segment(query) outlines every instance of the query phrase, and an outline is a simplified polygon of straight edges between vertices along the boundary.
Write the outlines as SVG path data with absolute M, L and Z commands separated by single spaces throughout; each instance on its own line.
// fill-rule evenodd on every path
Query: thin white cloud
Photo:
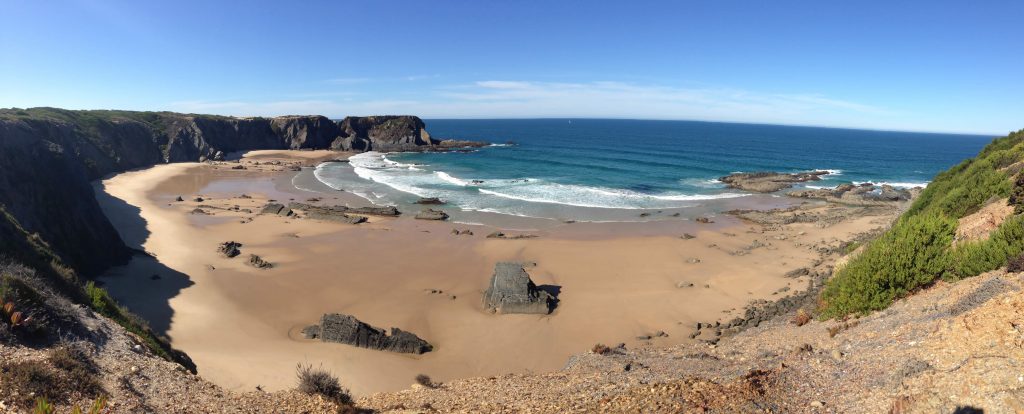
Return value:
M 889 128 L 907 128 L 894 111 L 872 105 L 811 93 L 767 93 L 725 88 L 689 88 L 610 81 L 602 81 L 579 83 L 512 80 L 485 80 L 427 90 L 415 96 L 403 89 L 393 95 L 387 93 L 333 96 L 316 92 L 291 96 L 309 99 L 281 99 L 267 102 L 229 101 L 188 101 L 171 103 L 171 109 L 190 112 L 209 112 L 228 115 L 252 115 L 267 116 L 287 114 L 323 114 L 332 117 L 389 113 L 413 114 L 434 118 L 498 118 L 571 117 L 665 119 L 679 119 Z M 359 97 L 375 97 L 375 100 L 360 100 Z M 363 78 L 344 78 L 350 81 Z
M 328 79 L 324 82 L 331 84 L 341 84 L 345 85 L 350 84 L 356 84 L 363 83 L 371 81 L 371 78 L 353 77 L 342 77 L 338 78 Z

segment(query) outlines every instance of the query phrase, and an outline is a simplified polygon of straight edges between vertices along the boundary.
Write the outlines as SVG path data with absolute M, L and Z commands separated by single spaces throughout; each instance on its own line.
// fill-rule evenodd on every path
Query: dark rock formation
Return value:
M 417 204 L 426 205 L 441 205 L 445 204 L 445 202 L 435 197 L 430 197 L 426 198 L 422 198 L 418 199 L 415 203 Z
M 251 253 L 248 263 L 251 266 L 261 269 L 265 269 L 272 268 L 273 264 L 263 259 L 259 256 Z
M 240 247 L 242 247 L 242 244 L 237 242 L 232 241 L 228 241 L 221 244 L 218 248 L 218 252 L 219 252 L 226 257 L 231 258 L 238 256 L 240 253 Z
M 486 238 L 492 238 L 513 240 L 522 239 L 534 238 L 538 237 L 537 235 L 527 234 L 512 235 L 512 236 L 506 234 L 500 231 L 496 231 L 487 235 Z
M 498 262 L 496 266 L 487 289 L 484 294 L 483 301 L 484 308 L 492 312 L 502 313 L 537 314 L 549 314 L 555 302 L 555 297 L 549 293 L 538 288 L 532 281 L 520 263 Z
M 747 173 L 735 173 L 720 178 L 719 180 L 731 188 L 735 188 L 750 191 L 767 193 L 789 188 L 795 183 L 820 180 L 822 175 L 828 174 L 828 171 L 811 171 L 813 172 L 793 173 L 761 172 Z
M 161 163 L 219 159 L 231 152 L 256 149 L 443 150 L 455 145 L 429 137 L 420 119 L 414 116 L 349 118 L 339 124 L 321 116 L 292 116 L 272 118 L 241 118 L 161 112 L 105 111 L 72 111 L 52 108 L 0 109 L 0 204 L 4 205 L 11 219 L 30 234 L 37 234 L 71 267 L 88 275 L 96 274 L 110 266 L 127 262 L 132 254 L 99 208 L 90 181 L 110 174 Z M 15 235 L 2 233 L 0 239 Z
M 849 184 L 842 184 L 832 189 L 807 189 L 788 192 L 788 196 L 801 198 L 820 199 L 841 204 L 870 206 L 873 205 L 883 205 L 893 202 L 907 201 L 913 198 L 915 192 L 907 189 L 898 189 L 886 184 L 878 187 L 870 183 L 866 183 L 856 186 Z
M 395 206 L 385 206 L 363 207 L 352 208 L 345 206 L 318 206 L 305 203 L 295 202 L 289 204 L 290 208 L 304 211 L 308 214 L 327 215 L 351 214 L 370 215 L 395 217 L 401 214 Z
M 277 203 L 269 203 L 263 207 L 259 214 L 270 214 L 283 216 L 287 217 L 293 215 L 294 213 L 291 209 L 281 204 Z
M 414 334 L 391 327 L 390 334 L 382 329 L 374 327 L 359 320 L 352 316 L 338 313 L 323 314 L 319 325 L 313 325 L 303 329 L 304 336 L 308 339 L 319 339 L 325 342 L 336 342 L 366 348 L 393 352 L 423 354 L 432 350 L 433 346 Z
M 425 209 L 418 213 L 415 217 L 416 219 L 425 220 L 446 220 L 449 216 L 444 211 L 431 209 Z

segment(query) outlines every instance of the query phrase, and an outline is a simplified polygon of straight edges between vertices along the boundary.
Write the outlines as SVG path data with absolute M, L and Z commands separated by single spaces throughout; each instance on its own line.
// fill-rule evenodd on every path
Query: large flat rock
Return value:
M 483 301 L 484 308 L 492 312 L 504 314 L 548 314 L 552 310 L 555 300 L 554 296 L 547 292 L 538 288 L 533 282 L 520 263 L 498 262 L 496 266 L 487 289 L 484 294 Z

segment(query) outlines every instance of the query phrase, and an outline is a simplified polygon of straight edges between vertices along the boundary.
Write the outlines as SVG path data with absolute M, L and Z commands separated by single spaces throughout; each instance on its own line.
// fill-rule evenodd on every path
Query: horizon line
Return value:
M 39 108 L 48 108 L 72 111 L 105 111 L 148 112 L 164 112 L 195 115 L 208 115 L 241 118 L 267 118 L 291 116 L 323 116 L 332 120 L 341 120 L 350 116 L 415 116 L 425 120 L 570 120 L 574 119 L 585 120 L 622 120 L 668 122 L 691 122 L 733 124 L 812 128 L 857 130 L 864 131 L 959 135 L 982 136 L 993 138 L 1003 136 L 1016 131 L 1011 130 L 1004 133 L 994 132 L 941 131 L 937 130 L 911 129 L 894 129 L 833 125 L 811 124 L 795 124 L 725 120 L 670 118 L 601 117 L 545 116 L 507 117 L 431 117 L 409 114 L 346 115 L 340 117 L 321 114 L 281 114 L 272 116 L 254 115 L 227 115 L 212 113 L 195 113 L 164 110 L 110 109 L 70 109 L 51 106 L 20 107 L 12 106 L 0 110 L 23 110 Z

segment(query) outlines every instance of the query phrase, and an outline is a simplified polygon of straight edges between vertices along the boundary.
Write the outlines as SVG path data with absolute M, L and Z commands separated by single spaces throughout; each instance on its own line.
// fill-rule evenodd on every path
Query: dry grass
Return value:
M 792 323 L 798 326 L 802 326 L 806 324 L 812 320 L 811 316 L 808 312 L 801 308 L 796 313 L 796 314 L 792 320 Z
M 299 364 L 297 368 L 298 386 L 298 390 L 304 393 L 311 395 L 317 394 L 342 404 L 349 404 L 353 401 L 348 390 L 341 387 L 338 378 L 334 376 L 328 371 L 321 367 L 314 368 L 311 364 Z

